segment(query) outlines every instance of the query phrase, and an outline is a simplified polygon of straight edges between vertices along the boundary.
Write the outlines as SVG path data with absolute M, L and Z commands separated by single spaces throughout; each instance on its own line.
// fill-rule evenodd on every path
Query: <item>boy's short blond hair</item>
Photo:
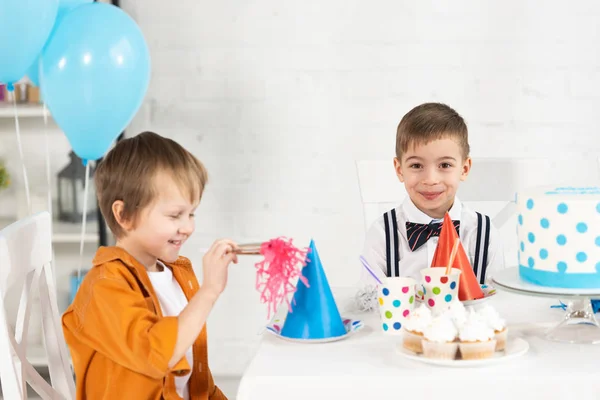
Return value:
M 397 127 L 396 144 L 396 157 L 401 160 L 402 155 L 407 152 L 410 147 L 414 146 L 425 145 L 435 140 L 446 138 L 451 138 L 457 141 L 462 152 L 463 160 L 469 156 L 470 148 L 468 141 L 468 132 L 466 124 L 463 118 L 452 108 L 442 103 L 424 103 L 410 110 L 402 119 Z
M 98 165 L 94 175 L 96 190 L 100 209 L 110 229 L 117 239 L 122 237 L 125 233 L 113 214 L 112 207 L 115 201 L 123 201 L 124 205 L 121 218 L 126 221 L 136 221 L 141 211 L 156 199 L 160 183 L 153 182 L 159 172 L 165 172 L 172 177 L 179 187 L 183 195 L 189 197 L 192 203 L 199 201 L 207 181 L 207 171 L 200 161 L 176 142 L 152 132 L 143 132 L 136 136 L 119 141 Z

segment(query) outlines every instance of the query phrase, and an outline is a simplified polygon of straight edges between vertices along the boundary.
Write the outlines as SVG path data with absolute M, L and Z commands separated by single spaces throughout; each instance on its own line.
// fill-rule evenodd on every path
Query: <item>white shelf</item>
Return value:
M 52 240 L 54 244 L 67 244 L 71 243 L 76 244 L 80 243 L 81 228 L 81 224 L 73 223 L 68 223 L 57 221 L 53 221 L 53 236 Z M 86 226 L 86 233 L 84 237 L 84 243 L 91 243 L 95 244 L 99 241 L 98 228 L 98 221 L 87 221 Z M 4 219 L 0 219 L 0 229 L 10 224 L 16 220 Z
M 42 105 L 34 104 L 17 104 L 19 118 L 42 118 L 44 115 L 44 109 Z M 0 105 L 0 118 L 14 118 L 14 111 L 12 103 L 2 102 Z M 48 110 L 48 115 L 50 118 L 50 114 Z

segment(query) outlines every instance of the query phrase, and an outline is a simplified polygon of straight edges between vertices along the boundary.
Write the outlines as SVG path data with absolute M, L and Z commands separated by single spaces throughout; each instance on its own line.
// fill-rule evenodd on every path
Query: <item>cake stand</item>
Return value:
M 593 312 L 590 298 L 600 298 L 600 289 L 575 289 L 544 287 L 528 283 L 521 279 L 519 275 L 519 267 L 511 267 L 498 272 L 492 279 L 496 287 L 516 294 L 563 299 L 567 301 L 566 313 L 562 321 L 552 328 L 545 332 L 544 337 L 549 340 L 565 343 L 586 344 L 600 344 L 600 326 Z

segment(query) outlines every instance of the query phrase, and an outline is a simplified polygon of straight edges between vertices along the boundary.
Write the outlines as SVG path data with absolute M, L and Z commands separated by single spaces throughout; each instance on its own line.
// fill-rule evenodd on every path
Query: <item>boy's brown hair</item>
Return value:
M 442 103 L 424 103 L 410 110 L 402 119 L 397 127 L 396 144 L 396 157 L 401 161 L 402 154 L 408 151 L 411 146 L 425 145 L 435 140 L 446 138 L 451 138 L 457 141 L 462 152 L 463 160 L 469 156 L 470 148 L 468 141 L 468 132 L 466 124 L 463 118 L 452 108 Z
M 176 142 L 152 132 L 143 132 L 136 136 L 119 141 L 98 165 L 94 174 L 95 185 L 100 209 L 110 229 L 117 238 L 122 237 L 125 233 L 113 214 L 112 207 L 115 201 L 123 201 L 124 205 L 121 218 L 126 221 L 135 221 L 142 209 L 151 204 L 156 198 L 158 189 L 157 184 L 154 180 L 158 173 L 163 171 L 170 175 L 175 181 L 184 195 L 189 195 L 191 202 L 199 201 L 207 181 L 207 171 L 200 161 Z

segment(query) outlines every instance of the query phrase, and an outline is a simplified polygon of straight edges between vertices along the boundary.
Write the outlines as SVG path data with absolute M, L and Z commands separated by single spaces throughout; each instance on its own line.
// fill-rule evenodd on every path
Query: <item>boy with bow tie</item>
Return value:
M 385 213 L 370 228 L 366 236 L 363 255 L 373 268 L 379 267 L 389 277 L 406 276 L 420 281 L 420 270 L 429 267 L 435 252 L 444 214 L 449 212 L 478 280 L 482 284 L 497 270 L 504 267 L 503 250 L 498 231 L 492 225 L 489 217 L 474 211 L 462 204 L 456 195 L 459 184 L 467 178 L 472 164 L 469 154 L 468 131 L 463 118 L 453 109 L 446 105 L 438 103 L 425 103 L 414 108 L 403 117 L 397 128 L 394 168 L 399 179 L 405 186 L 408 196 L 401 205 Z

